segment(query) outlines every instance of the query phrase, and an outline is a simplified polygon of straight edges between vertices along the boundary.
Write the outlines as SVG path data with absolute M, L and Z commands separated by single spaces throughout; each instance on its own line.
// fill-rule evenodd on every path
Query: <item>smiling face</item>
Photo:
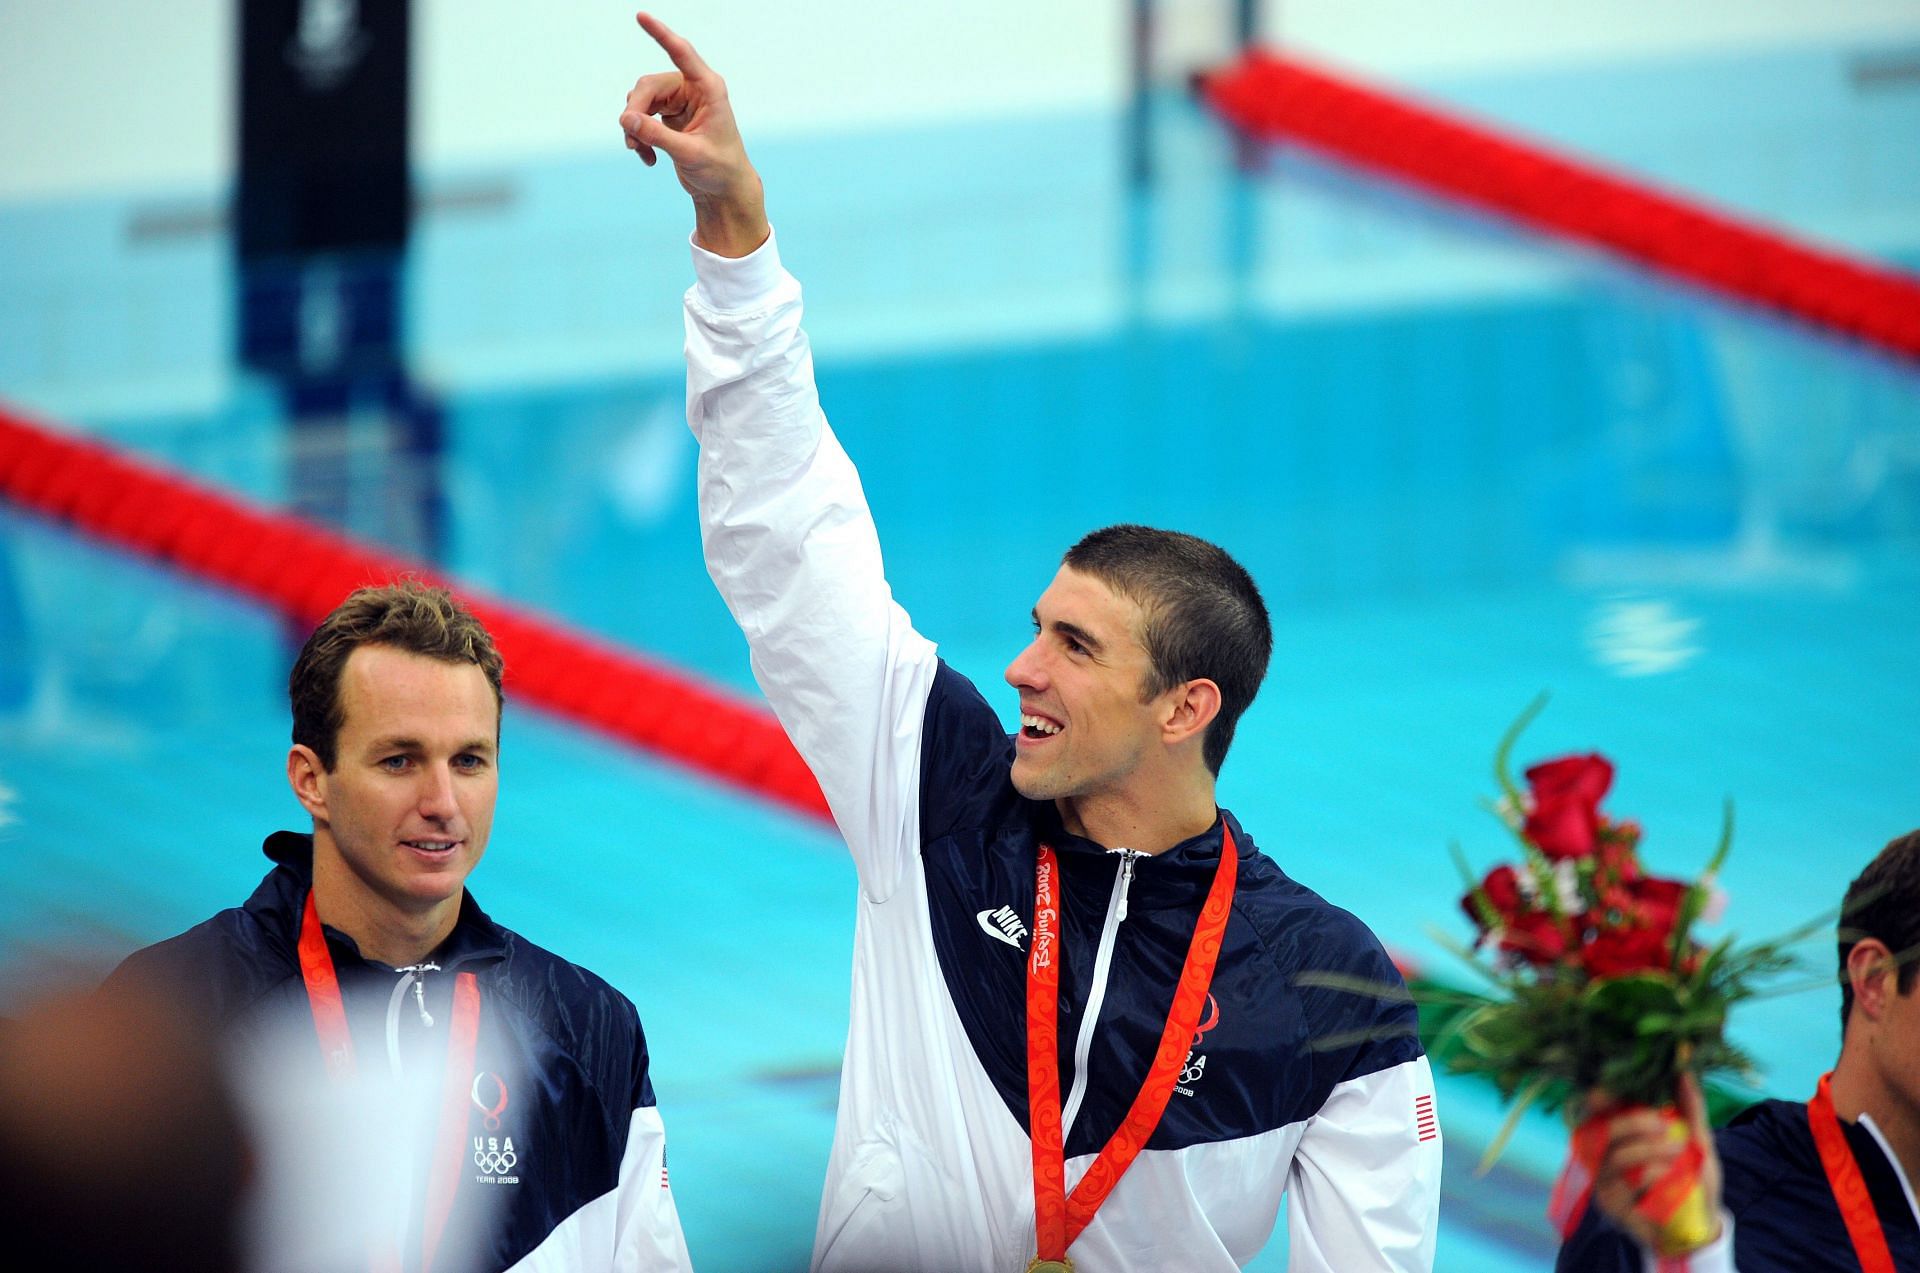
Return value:
M 487 676 L 476 663 L 447 661 L 371 643 L 354 649 L 343 666 L 338 689 L 343 719 L 337 735 L 334 769 L 328 771 L 310 748 L 296 744 L 289 759 L 290 781 L 315 821 L 315 899 L 327 921 L 367 943 L 362 933 L 397 929 L 451 931 L 465 879 L 484 854 L 497 794 L 498 704 Z
M 1139 605 L 1090 575 L 1063 565 L 1034 608 L 1036 634 L 1031 644 L 1006 668 L 1005 680 L 1019 692 L 1021 720 L 1011 777 L 1018 792 L 1032 800 L 1072 800 L 1123 793 L 1145 780 L 1161 759 L 1164 708 L 1161 698 L 1142 700 L 1152 667 L 1140 637 L 1143 616 Z

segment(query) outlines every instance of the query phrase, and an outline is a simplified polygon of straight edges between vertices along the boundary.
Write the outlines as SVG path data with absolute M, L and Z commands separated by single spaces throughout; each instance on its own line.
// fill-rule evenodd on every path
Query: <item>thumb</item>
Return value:
M 692 159 L 698 145 L 697 140 L 669 127 L 656 116 L 648 114 L 639 114 L 627 131 L 632 138 L 643 146 L 653 147 L 667 154 L 677 165 Z

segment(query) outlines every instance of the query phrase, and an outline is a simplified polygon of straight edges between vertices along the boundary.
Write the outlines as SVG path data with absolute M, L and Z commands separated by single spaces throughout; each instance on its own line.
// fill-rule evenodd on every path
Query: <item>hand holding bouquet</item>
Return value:
M 1725 1072 L 1750 1073 L 1750 1062 L 1723 1037 L 1730 1006 L 1754 993 L 1754 980 L 1792 965 L 1777 943 L 1735 948 L 1731 937 L 1709 948 L 1692 938 L 1692 929 L 1714 896 L 1713 881 L 1731 845 L 1732 815 L 1729 807 L 1718 847 L 1701 876 L 1688 882 L 1649 874 L 1639 860 L 1640 826 L 1602 813 L 1614 766 L 1599 754 L 1560 757 L 1527 768 L 1524 793 L 1509 775 L 1509 756 L 1519 735 L 1543 704 L 1537 703 L 1508 730 L 1494 766 L 1503 796 L 1494 809 L 1518 841 L 1519 857 L 1478 877 L 1460 860 L 1469 888 L 1460 905 L 1478 929 L 1473 951 L 1460 951 L 1491 984 L 1491 991 L 1450 997 L 1455 1010 L 1433 1049 L 1453 1070 L 1487 1075 L 1515 1105 L 1506 1127 L 1487 1153 L 1494 1158 L 1526 1108 L 1569 1106 L 1581 1115 L 1569 1164 L 1554 1194 L 1553 1215 L 1565 1233 L 1578 1221 L 1607 1141 L 1607 1122 L 1642 1106 L 1657 1112 L 1676 1141 L 1696 1141 L 1701 1120 L 1684 1118 L 1675 1107 L 1683 1077 Z M 1703 1187 L 1701 1146 L 1693 1143 L 1652 1180 L 1635 1180 L 1637 1214 L 1647 1221 L 1661 1255 L 1689 1251 L 1712 1239 L 1716 1223 Z

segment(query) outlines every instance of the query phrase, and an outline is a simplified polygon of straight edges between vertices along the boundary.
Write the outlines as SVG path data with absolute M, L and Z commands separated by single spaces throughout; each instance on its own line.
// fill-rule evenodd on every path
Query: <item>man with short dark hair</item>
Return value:
M 1010 737 L 976 687 L 944 663 L 892 600 L 860 481 L 818 408 L 796 282 L 783 271 L 722 83 L 685 41 L 645 14 L 639 19 L 679 69 L 639 81 L 620 120 L 631 147 L 650 163 L 664 150 L 696 206 L 695 287 L 687 294 L 688 416 L 701 447 L 698 482 L 707 566 L 749 641 L 756 677 L 820 782 L 859 872 L 852 1016 L 813 1267 L 834 1273 L 1018 1273 L 1019 1269 L 1209 1273 L 1242 1267 L 1266 1244 L 1286 1194 L 1295 1271 L 1426 1270 L 1433 1261 L 1441 1153 L 1429 1069 L 1400 977 L 1366 926 L 1287 877 L 1215 801 L 1215 774 L 1269 660 L 1271 629 L 1253 580 L 1221 549 L 1188 535 L 1125 525 L 1094 532 L 1073 548 L 1033 608 L 1034 639 L 1004 673 L 1017 695 L 1020 729 Z
M 348 1116 L 385 1101 L 368 1131 L 318 1130 L 335 1143 L 296 1151 L 318 1157 L 347 1153 L 350 1173 L 390 1173 L 396 1182 L 385 1213 L 330 1216 L 334 1230 L 358 1228 L 356 1265 L 424 1273 L 458 1270 L 683 1270 L 690 1266 L 664 1167 L 664 1134 L 651 1090 L 647 1047 L 634 1006 L 604 981 L 493 922 L 463 888 L 486 849 L 498 787 L 503 663 L 483 625 L 445 590 L 408 581 L 354 592 L 307 639 L 288 680 L 294 721 L 287 780 L 312 820 L 312 835 L 278 832 L 263 847 L 276 865 L 246 903 L 127 959 L 114 978 L 156 983 L 227 1039 L 240 1067 L 269 1085 L 270 1100 L 310 1102 L 330 1092 Z M 321 1267 L 315 1252 L 269 1254 L 267 1267 Z M 283 1034 L 294 1037 L 292 1073 L 262 1075 L 284 1064 Z
M 1707 1140 L 1709 1201 L 1719 1208 L 1722 1230 L 1708 1247 L 1682 1260 L 1655 1261 L 1651 1226 L 1632 1209 L 1640 1190 L 1627 1177 L 1636 1166 L 1655 1180 L 1682 1148 L 1667 1140 L 1656 1116 L 1641 1111 L 1612 1121 L 1608 1149 L 1595 1178 L 1591 1211 L 1560 1252 L 1559 1273 L 1638 1273 L 1643 1269 L 1684 1269 L 1688 1273 L 1854 1273 L 1858 1270 L 1920 1272 L 1920 995 L 1920 830 L 1892 840 L 1846 890 L 1837 931 L 1843 1041 L 1839 1060 L 1808 1103 L 1766 1100 L 1747 1109 Z

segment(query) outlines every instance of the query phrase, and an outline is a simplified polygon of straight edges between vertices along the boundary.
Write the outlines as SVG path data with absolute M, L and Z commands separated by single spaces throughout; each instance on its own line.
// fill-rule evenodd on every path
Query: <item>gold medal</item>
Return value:
M 1036 1256 L 1026 1268 L 1025 1273 L 1074 1273 L 1071 1261 L 1065 1259 L 1057 1260 L 1045 1260 Z

